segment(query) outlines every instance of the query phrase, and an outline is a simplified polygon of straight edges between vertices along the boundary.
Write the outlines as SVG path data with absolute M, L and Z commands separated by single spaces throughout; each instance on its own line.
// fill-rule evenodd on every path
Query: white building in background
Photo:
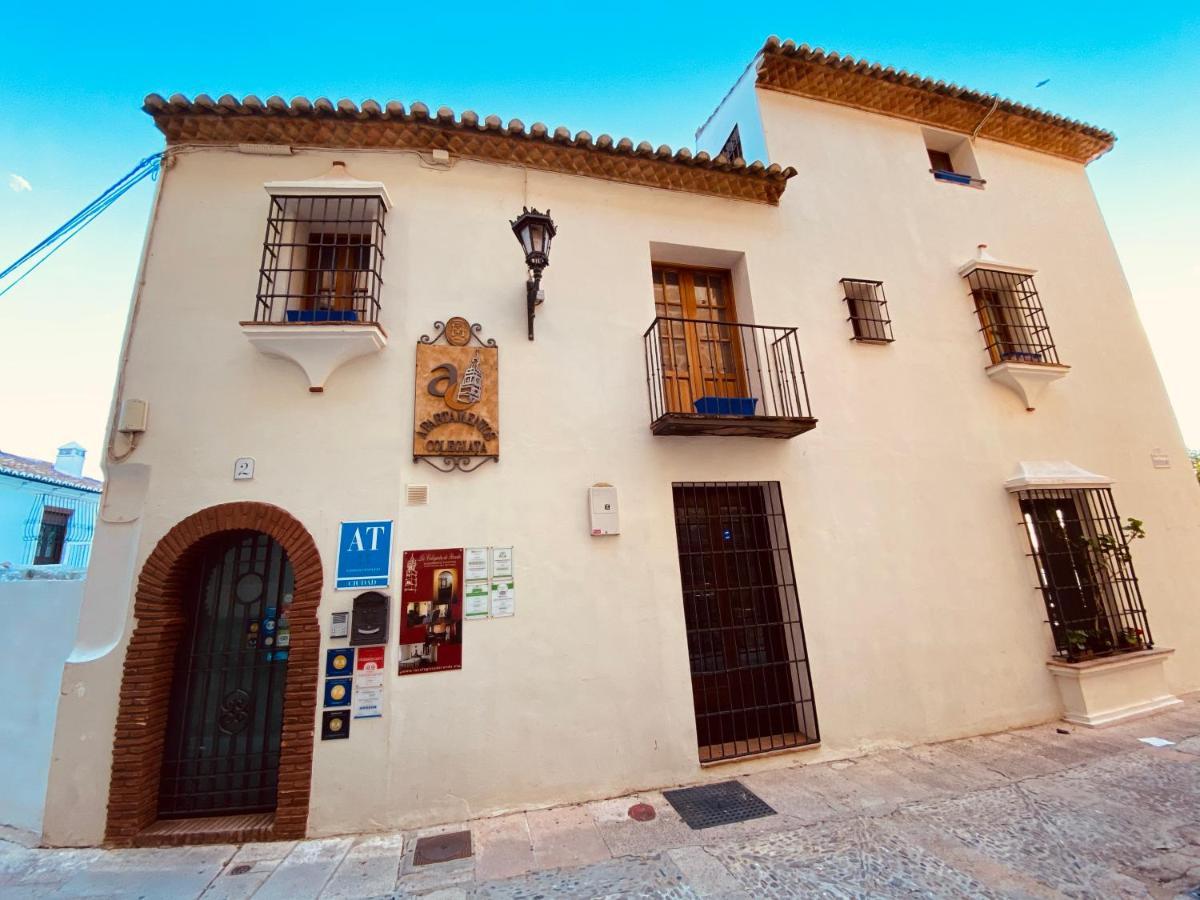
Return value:
M 71 442 L 59 447 L 54 463 L 0 452 L 0 572 L 52 566 L 84 571 L 88 565 L 102 482 L 82 475 L 86 450 L 77 443 Z
M 420 825 L 704 779 L 1058 719 L 1097 726 L 1164 707 L 1200 685 L 1192 560 L 1200 543 L 1200 492 L 1085 169 L 1114 143 L 1110 133 L 1007 101 L 770 39 L 698 135 L 699 153 L 416 105 L 150 96 L 145 103 L 169 146 L 127 337 L 105 498 L 77 645 L 65 671 L 43 837 L 50 844 L 144 844 L 318 835 Z M 475 358 L 481 393 L 454 389 Z

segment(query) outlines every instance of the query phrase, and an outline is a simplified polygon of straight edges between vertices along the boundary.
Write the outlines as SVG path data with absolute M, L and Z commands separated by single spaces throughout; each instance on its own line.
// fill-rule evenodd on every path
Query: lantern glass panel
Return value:
M 530 248 L 533 252 L 540 253 L 544 253 L 545 249 L 545 241 L 546 229 L 542 223 L 531 223 L 529 228 L 530 242 Z

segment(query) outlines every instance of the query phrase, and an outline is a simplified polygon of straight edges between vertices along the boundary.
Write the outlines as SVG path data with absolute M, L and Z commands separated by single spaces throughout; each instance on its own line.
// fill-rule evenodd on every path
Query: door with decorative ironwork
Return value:
M 738 483 L 675 483 L 674 488 L 675 516 L 698 742 L 702 762 L 815 743 L 819 737 L 799 604 L 778 482 L 742 482 Z
M 159 815 L 163 818 L 221 815 L 275 810 L 284 700 L 290 638 L 288 615 L 293 589 L 293 570 L 282 547 L 265 534 L 241 530 L 212 536 L 195 548 L 190 580 L 186 581 L 185 630 L 180 641 L 172 688 L 160 786 Z

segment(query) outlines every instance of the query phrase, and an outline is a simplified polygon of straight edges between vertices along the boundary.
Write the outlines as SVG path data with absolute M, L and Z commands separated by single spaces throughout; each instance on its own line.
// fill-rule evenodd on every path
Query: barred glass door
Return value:
M 711 761 L 815 743 L 819 737 L 799 604 L 778 482 L 674 484 L 675 517 L 700 760 Z
M 185 625 L 173 679 L 160 788 L 159 815 L 163 818 L 234 814 L 275 810 L 289 638 L 288 612 L 293 590 L 293 570 L 281 546 L 262 533 L 241 531 L 216 535 L 197 547 Z

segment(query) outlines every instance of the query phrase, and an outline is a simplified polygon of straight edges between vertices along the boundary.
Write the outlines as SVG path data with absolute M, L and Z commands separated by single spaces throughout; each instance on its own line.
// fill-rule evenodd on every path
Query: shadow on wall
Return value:
M 6 687 L 4 714 L 0 716 L 0 837 L 36 840 L 41 831 L 56 713 L 64 664 L 74 645 L 85 581 L 41 578 L 16 580 L 0 579 L 0 621 L 6 623 L 0 631 L 0 683 Z

